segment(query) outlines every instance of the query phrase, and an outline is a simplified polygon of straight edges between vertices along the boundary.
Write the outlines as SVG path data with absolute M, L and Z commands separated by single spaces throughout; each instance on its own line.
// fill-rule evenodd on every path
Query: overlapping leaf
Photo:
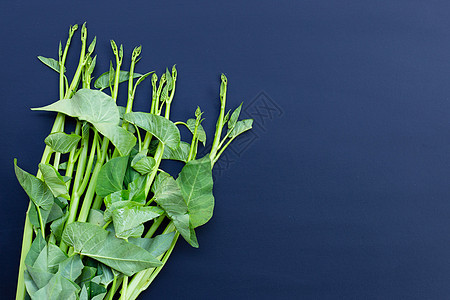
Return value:
M 56 111 L 91 123 L 96 129 L 110 140 L 122 155 L 127 155 L 135 145 L 136 139 L 133 134 L 119 126 L 120 121 L 120 117 L 118 109 L 115 103 L 114 99 L 102 92 L 96 90 L 82 89 L 75 93 L 72 99 L 63 99 L 44 107 L 32 109 L 34 110 Z
M 112 218 L 115 231 L 117 237 L 122 238 L 127 238 L 133 235 L 133 229 L 141 225 L 145 222 L 153 219 L 161 215 L 164 211 L 158 207 L 152 206 L 147 206 L 145 207 L 137 205 L 131 201 L 126 201 L 128 204 L 120 208 L 115 209 L 112 213 Z
M 17 166 L 17 160 L 14 160 L 15 172 L 17 178 L 20 184 L 32 201 L 36 206 L 45 210 L 50 211 L 54 203 L 54 197 L 51 191 L 47 185 L 41 180 L 23 170 Z
M 95 81 L 94 86 L 95 88 L 100 89 L 104 89 L 109 87 L 109 82 L 110 72 L 108 71 L 99 76 L 99 78 Z M 119 83 L 129 80 L 129 73 L 130 72 L 121 70 L 119 74 Z M 133 78 L 137 78 L 142 76 L 142 74 L 137 73 L 133 73 Z
M 168 174 L 161 172 L 156 178 L 152 188 L 155 200 L 165 211 L 172 220 L 177 229 L 186 241 L 194 247 L 198 247 L 197 239 L 192 225 L 189 220 L 188 207 L 182 196 L 180 188 L 175 180 Z
M 99 173 L 97 181 L 96 192 L 99 196 L 104 197 L 114 192 L 122 190 L 124 178 L 128 163 L 128 157 L 126 156 L 113 158 L 104 165 L 102 167 Z
M 172 232 L 164 234 L 158 235 L 153 238 L 130 238 L 128 241 L 150 252 L 153 256 L 157 257 L 161 255 L 168 250 L 175 236 L 175 232 Z
M 199 141 L 203 143 L 204 146 L 206 143 L 206 134 L 204 129 L 202 125 L 200 124 L 199 123 L 197 130 L 197 137 Z M 194 134 L 196 122 L 196 120 L 191 118 L 192 119 L 188 119 L 186 123 L 188 128 L 192 134 Z
M 69 152 L 76 147 L 78 143 L 81 138 L 81 136 L 74 134 L 68 134 L 61 132 L 54 132 L 56 133 L 51 133 L 44 141 L 47 145 L 51 147 L 55 152 L 59 152 L 64 154 Z
M 238 121 L 237 122 L 235 125 L 232 129 L 229 129 L 230 135 L 229 133 L 229 138 L 233 138 L 236 137 L 244 132 L 249 130 L 252 128 L 253 120 L 254 119 L 246 119 Z
M 66 184 L 63 178 L 59 173 L 53 166 L 49 164 L 44 164 L 39 164 L 39 169 L 43 175 L 44 181 L 47 185 L 55 197 L 62 197 L 70 201 L 70 196 L 69 196 Z
M 101 262 L 108 266 L 121 272 L 128 276 L 130 276 L 139 271 L 152 267 L 160 266 L 162 263 L 145 250 L 124 240 L 116 238 L 110 233 L 101 227 L 88 223 L 75 222 L 68 225 L 65 230 L 63 236 L 63 241 L 74 248 L 75 252 L 92 258 Z
M 43 63 L 55 71 L 59 73 L 60 71 L 60 67 L 59 62 L 52 58 L 47 58 L 42 56 L 38 56 L 38 59 Z M 64 66 L 63 72 L 66 72 L 66 68 Z
M 180 187 L 181 193 L 187 205 L 191 222 L 194 228 L 205 224 L 212 217 L 214 205 L 214 198 L 212 193 L 213 183 L 211 168 L 211 162 L 208 155 L 203 158 L 196 160 L 190 161 L 184 166 L 177 179 L 177 182 Z
M 163 151 L 162 159 L 166 159 L 175 160 L 186 162 L 188 158 L 190 149 L 190 144 L 189 144 L 185 142 L 181 141 L 179 145 L 179 146 L 174 149 L 172 149 L 168 147 L 164 148 L 164 153 Z
M 153 169 L 156 163 L 154 158 L 152 157 L 147 156 L 146 153 L 148 151 L 144 151 L 146 152 L 139 153 L 134 157 L 131 163 L 131 167 L 132 167 L 142 175 L 144 175 L 150 173 Z
M 133 124 L 149 132 L 154 136 L 166 146 L 170 148 L 174 149 L 179 146 L 180 140 L 180 133 L 178 129 L 174 123 L 164 117 L 148 113 L 140 112 L 132 112 L 124 115 L 124 120 Z

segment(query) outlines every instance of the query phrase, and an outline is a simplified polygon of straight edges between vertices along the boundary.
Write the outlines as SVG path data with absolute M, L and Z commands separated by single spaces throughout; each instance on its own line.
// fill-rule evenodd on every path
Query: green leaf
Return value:
M 142 83 L 143 80 L 147 78 L 150 74 L 154 73 L 154 71 L 150 71 L 152 72 L 149 72 L 145 74 L 140 76 L 137 81 L 136 80 L 135 87 L 134 86 L 135 90 L 137 86 L 141 83 Z M 135 76 L 134 78 L 136 78 Z
M 188 158 L 190 149 L 190 144 L 189 144 L 185 142 L 181 141 L 179 145 L 179 146 L 174 149 L 172 149 L 168 147 L 165 148 L 162 157 L 162 159 L 166 159 L 175 160 L 186 162 Z
M 238 121 L 235 126 L 232 130 L 228 137 L 231 138 L 237 137 L 239 135 L 246 131 L 252 129 L 253 119 L 243 119 L 245 120 Z
M 54 203 L 49 213 L 45 218 L 43 221 L 46 223 L 51 222 L 62 217 L 64 214 L 60 206 L 55 202 Z
M 224 117 L 223 121 L 223 125 L 224 124 L 228 122 L 230 114 L 230 109 Z
M 177 179 L 177 183 L 179 184 L 183 198 L 187 204 L 191 222 L 194 228 L 205 224 L 213 216 L 214 198 L 212 193 L 213 185 L 211 162 L 208 155 L 200 159 L 191 161 L 190 161 L 184 166 Z
M 132 201 L 126 200 L 128 199 L 123 197 L 118 201 L 114 201 L 118 199 L 117 198 L 113 200 L 114 202 L 105 201 L 105 203 L 107 207 L 104 212 L 104 218 L 105 222 L 108 222 L 112 220 L 113 212 L 118 209 L 128 206 L 134 206 L 138 205 L 142 206 L 144 204 L 140 204 Z M 111 194 L 112 195 L 117 194 L 120 192 L 115 192 L 117 193 Z M 106 200 L 109 196 L 105 198 Z
M 66 254 L 57 246 L 51 243 L 48 243 L 47 254 L 47 269 L 52 273 L 56 273 L 58 270 L 59 264 L 66 260 L 67 258 Z M 36 263 L 36 261 L 34 265 L 35 267 Z
M 35 262 L 37 258 L 42 251 L 46 245 L 46 242 L 40 233 L 39 231 L 37 235 L 36 233 L 36 237 L 32 243 L 31 247 L 25 259 L 25 264 L 28 265 L 32 266 Z
M 175 180 L 169 174 L 161 172 L 156 178 L 154 183 L 152 187 L 152 191 L 154 194 L 155 201 L 165 210 L 169 217 L 177 215 L 182 215 L 187 214 L 188 210 L 187 205 L 182 196 L 180 188 Z
M 36 284 L 27 270 L 25 270 L 24 273 L 24 281 L 27 293 L 28 294 L 33 294 L 37 291 L 39 290 L 39 289 Z M 30 297 L 26 298 L 24 299 L 30 299 Z
M 80 286 L 84 286 L 84 284 L 92 279 L 93 279 L 97 272 L 97 267 L 88 266 L 84 266 L 84 267 L 81 272 L 81 275 L 74 281 Z
M 109 267 L 101 263 L 99 263 L 98 268 L 100 274 L 100 284 L 102 284 L 106 287 L 114 280 L 114 276 L 113 273 Z
M 131 167 L 132 167 L 138 172 L 142 175 L 145 175 L 151 172 L 155 166 L 156 162 L 154 158 L 150 157 L 143 153 L 138 153 L 133 159 L 131 163 Z M 147 152 L 146 149 L 145 152 Z
M 80 293 L 80 297 L 79 300 L 89 300 L 87 289 L 85 285 L 83 285 L 83 287 Z
M 90 77 L 93 72 L 95 68 L 96 64 L 97 55 L 95 55 L 93 59 L 90 61 L 88 70 L 86 72 L 89 77 Z
M 92 281 L 88 282 L 85 283 L 85 285 L 89 299 L 94 300 L 102 300 L 107 291 L 105 287 L 104 287 L 98 283 L 94 282 L 95 277 Z
M 38 56 L 38 59 L 43 63 L 52 69 L 59 73 L 60 71 L 60 67 L 59 62 L 52 58 L 47 58 L 42 56 Z M 66 72 L 66 68 L 64 66 L 64 72 Z
M 94 50 L 96 45 L 96 37 L 95 35 L 91 43 L 88 48 L 88 52 L 91 53 L 93 53 Z
M 188 214 L 183 214 L 185 215 L 176 215 L 172 217 L 172 219 L 177 230 L 189 244 L 193 247 L 198 248 L 199 246 L 193 225 L 191 224 L 190 219 Z
M 146 180 L 146 176 L 142 176 L 138 177 L 128 185 L 128 193 L 129 191 L 128 199 L 135 202 L 142 204 L 146 204 L 145 188 Z
M 37 288 L 40 289 L 47 285 L 50 280 L 53 276 L 53 274 L 57 272 L 58 268 L 58 264 L 63 261 L 67 258 L 65 254 L 56 246 L 52 244 L 47 244 L 49 245 L 45 245 L 32 265 L 27 265 L 27 270 L 30 276 L 34 282 Z
M 82 89 L 75 93 L 72 99 L 63 99 L 44 107 L 32 109 L 34 110 L 56 111 L 79 119 L 90 123 L 102 134 L 109 139 L 118 150 L 121 155 L 127 155 L 136 143 L 136 139 L 133 134 L 119 126 L 120 120 L 119 111 L 113 98 L 102 92 L 96 90 Z
M 102 167 L 99 173 L 97 181 L 96 192 L 100 197 L 104 197 L 114 192 L 122 190 L 124 178 L 128 163 L 128 156 L 123 156 L 114 158 L 109 161 L 104 165 Z
M 48 146 L 52 148 L 53 151 L 58 152 L 64 154 L 69 152 L 76 147 L 78 143 L 81 138 L 79 135 L 73 134 L 69 134 L 71 135 L 61 132 L 54 132 L 56 133 L 51 133 L 44 141 Z
M 177 230 L 189 244 L 194 247 L 198 247 L 197 239 L 191 223 L 190 223 L 187 205 L 182 196 L 180 188 L 175 180 L 167 173 L 160 173 L 155 179 L 152 189 L 154 196 L 156 202 L 164 209 L 168 216 L 172 219 Z
M 44 181 L 55 197 L 62 197 L 70 201 L 70 196 L 69 196 L 66 184 L 63 178 L 59 173 L 52 165 L 40 163 L 39 168 L 43 176 Z
M 126 238 L 130 237 L 130 233 L 132 229 L 142 224 L 159 216 L 165 212 L 161 209 L 154 206 L 149 206 L 143 207 L 130 204 L 126 206 L 113 211 L 112 216 L 114 226 L 117 237 L 126 239 Z
M 130 132 L 119 126 L 100 125 L 96 125 L 97 130 L 107 137 L 117 149 L 119 151 L 120 155 L 125 156 L 129 154 L 129 153 L 136 143 L 136 137 Z
M 110 194 L 104 198 L 104 202 L 107 208 L 108 208 L 116 203 L 126 201 L 129 199 L 129 191 L 127 190 L 120 190 L 122 191 L 117 191 L 113 193 Z M 106 213 L 108 209 L 104 211 Z
M 61 262 L 60 261 L 58 272 L 64 277 L 69 280 L 74 281 L 80 276 L 84 267 L 84 266 L 79 255 L 74 255 L 70 257 Z
M 108 76 L 108 86 L 101 88 L 101 90 L 107 87 L 112 87 L 112 84 L 114 80 L 115 75 L 115 71 L 111 60 L 110 63 L 110 69 L 107 76 Z M 95 87 L 95 82 L 94 85 Z
M 42 181 L 34 176 L 23 170 L 17 166 L 17 159 L 14 160 L 15 172 L 16 176 L 20 184 L 35 205 L 40 208 L 50 211 L 52 207 L 54 202 L 54 198 L 52 193 L 48 186 Z
M 138 112 L 132 112 L 124 115 L 124 119 L 130 123 L 134 124 L 139 127 L 149 132 L 154 136 L 166 146 L 170 148 L 174 149 L 179 146 L 180 140 L 180 133 L 178 129 L 174 123 L 164 117 L 148 113 Z
M 153 238 L 132 238 L 128 239 L 129 242 L 134 244 L 146 250 L 151 253 L 155 258 L 161 255 L 169 249 L 175 235 L 175 232 L 171 232 L 164 234 L 158 235 Z
M 109 81 L 110 73 L 109 71 L 104 73 L 95 81 L 94 86 L 95 88 L 99 89 L 103 89 L 108 88 L 110 84 Z M 130 72 L 121 70 L 119 74 L 119 83 L 126 82 L 129 78 L 129 73 Z M 137 73 L 133 73 L 133 78 L 137 78 L 142 76 L 142 74 Z
M 96 209 L 91 209 L 89 214 L 88 221 L 86 222 L 102 227 L 107 223 L 104 220 L 104 218 L 103 211 Z
M 235 127 L 236 124 L 240 114 L 242 106 L 242 102 L 233 112 L 229 120 L 227 126 L 228 124 L 228 129 L 231 130 Z
M 62 239 L 61 238 L 63 231 L 66 220 L 67 221 L 69 214 L 68 210 L 65 214 L 65 215 L 60 218 L 53 221 L 50 226 L 51 231 L 55 237 L 58 242 Z
M 44 300 L 42 299 L 51 300 L 59 300 L 61 299 L 74 300 L 78 299 L 77 295 L 80 288 L 74 283 L 64 277 L 58 273 L 53 276 L 46 286 L 35 292 L 30 294 L 32 300 Z
M 112 234 L 100 227 L 92 224 L 86 223 L 77 222 L 67 225 L 63 235 L 63 241 L 67 244 L 74 247 L 75 252 L 92 258 L 101 262 L 110 267 L 119 271 L 128 276 L 131 276 L 137 272 L 148 268 L 160 266 L 161 262 L 159 261 L 146 251 L 139 247 L 129 243 L 121 239 L 115 238 Z
M 167 68 L 166 69 L 166 84 L 168 91 L 172 90 L 173 88 L 173 82 L 171 74 Z
M 197 131 L 197 137 L 199 141 L 203 143 L 204 146 L 206 142 L 206 134 L 201 124 L 199 124 Z M 188 119 L 186 123 L 191 133 L 194 134 L 196 122 L 196 120 L 191 118 L 192 119 Z

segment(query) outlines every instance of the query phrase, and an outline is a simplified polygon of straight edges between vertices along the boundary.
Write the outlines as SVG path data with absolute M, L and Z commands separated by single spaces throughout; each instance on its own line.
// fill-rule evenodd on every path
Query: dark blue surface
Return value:
M 200 249 L 192 249 L 182 240 L 164 269 L 142 299 L 393 299 L 446 299 L 450 293 L 450 25 L 448 1 L 229 1 L 163 2 L 135 1 L 131 4 L 115 1 L 43 4 L 32 1 L 4 1 L 0 3 L 1 112 L 3 117 L 0 148 L 2 188 L 0 192 L 1 210 L 0 226 L 1 288 L 5 300 L 14 298 L 23 222 L 27 201 L 13 173 L 13 157 L 17 157 L 23 168 L 35 173 L 53 118 L 48 114 L 32 112 L 28 108 L 45 105 L 57 100 L 57 75 L 39 63 L 37 55 L 56 57 L 58 40 L 66 40 L 68 25 L 87 21 L 90 38 L 97 35 L 99 60 L 96 75 L 107 70 L 110 58 L 109 39 L 123 43 L 128 58 L 133 47 L 142 44 L 143 57 L 136 71 L 162 70 L 177 63 L 179 77 L 173 110 L 174 120 L 184 120 L 191 116 L 197 104 L 206 112 L 205 126 L 211 138 L 218 109 L 219 74 L 225 72 L 229 80 L 228 106 L 233 108 L 245 100 L 247 116 L 255 117 L 255 130 L 228 152 L 215 176 L 216 212 L 211 222 L 198 230 Z M 139 110 L 148 108 L 149 85 L 148 81 L 136 99 Z M 76 64 L 78 41 L 73 43 L 70 59 Z

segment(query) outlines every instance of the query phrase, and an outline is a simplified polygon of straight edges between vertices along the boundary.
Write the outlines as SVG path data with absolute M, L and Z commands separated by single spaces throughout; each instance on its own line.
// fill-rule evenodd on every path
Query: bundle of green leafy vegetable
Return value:
M 70 26 L 68 40 L 63 48 L 60 41 L 58 60 L 39 57 L 42 62 L 59 73 L 59 100 L 50 105 L 33 110 L 58 112 L 50 134 L 45 139 L 46 146 L 36 177 L 20 168 L 15 159 L 14 164 L 16 177 L 30 199 L 25 223 L 16 298 L 47 299 L 134 299 L 149 286 L 164 266 L 180 236 L 194 247 L 198 247 L 195 228 L 204 224 L 212 217 L 214 206 L 212 168 L 228 145 L 239 135 L 252 127 L 252 119 L 238 121 L 241 106 L 225 114 L 227 79 L 222 74 L 220 89 L 220 111 L 210 153 L 201 158 L 197 157 L 199 142 L 206 144 L 206 134 L 201 124 L 203 112 L 198 107 L 193 117 L 184 122 L 172 122 L 169 118 L 177 80 L 177 71 L 174 66 L 159 77 L 153 72 L 138 74 L 133 70 L 140 57 L 141 47 L 134 48 L 129 72 L 121 70 L 124 49 L 111 40 L 111 45 L 115 58 L 115 68 L 111 62 L 110 69 L 94 81 L 92 76 L 96 61 L 94 54 L 96 38 L 87 47 L 87 30 L 84 24 L 81 29 L 81 51 L 78 66 L 70 83 L 67 77 L 65 67 L 68 50 L 73 36 L 78 26 Z M 133 102 L 138 84 L 151 75 L 152 93 L 150 112 L 133 112 Z M 186 163 L 176 179 L 159 168 L 162 160 L 176 160 Z M 116 105 L 119 86 L 122 82 L 128 83 L 126 107 Z M 192 135 L 189 142 L 181 141 L 178 126 L 186 126 Z M 70 133 L 65 132 L 66 118 L 75 118 L 76 128 Z M 90 89 L 93 82 L 95 89 Z

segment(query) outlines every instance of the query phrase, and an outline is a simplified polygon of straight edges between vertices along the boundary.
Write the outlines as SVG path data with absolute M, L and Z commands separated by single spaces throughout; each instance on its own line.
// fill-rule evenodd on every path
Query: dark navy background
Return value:
M 88 22 L 89 40 L 96 34 L 98 59 L 97 76 L 108 69 L 111 55 L 109 39 L 124 44 L 127 60 L 134 46 L 143 45 L 142 57 L 136 72 L 155 70 L 159 73 L 176 63 L 178 70 L 177 90 L 173 106 L 173 121 L 190 118 L 198 104 L 205 112 L 205 125 L 211 142 L 218 110 L 219 75 L 223 71 L 229 78 L 228 107 L 234 109 L 242 100 L 247 110 L 242 114 L 255 118 L 255 129 L 228 150 L 215 173 L 216 211 L 211 222 L 197 230 L 200 248 L 195 250 L 181 240 L 166 266 L 142 299 L 379 299 L 447 299 L 450 291 L 450 3 L 446 1 L 317 1 L 100 1 L 54 1 L 1 1 L 0 6 L 0 74 L 1 128 L 0 253 L 2 269 L 0 283 L 3 298 L 12 300 L 15 290 L 24 216 L 28 200 L 13 175 L 13 157 L 26 170 L 35 173 L 54 118 L 53 114 L 33 112 L 28 109 L 56 101 L 58 96 L 58 76 L 35 58 L 39 55 L 57 58 L 58 40 L 65 41 L 69 24 Z M 144 110 L 149 108 L 150 84 L 149 80 L 141 86 L 136 103 L 136 109 Z M 79 53 L 78 31 L 69 55 L 73 72 Z

